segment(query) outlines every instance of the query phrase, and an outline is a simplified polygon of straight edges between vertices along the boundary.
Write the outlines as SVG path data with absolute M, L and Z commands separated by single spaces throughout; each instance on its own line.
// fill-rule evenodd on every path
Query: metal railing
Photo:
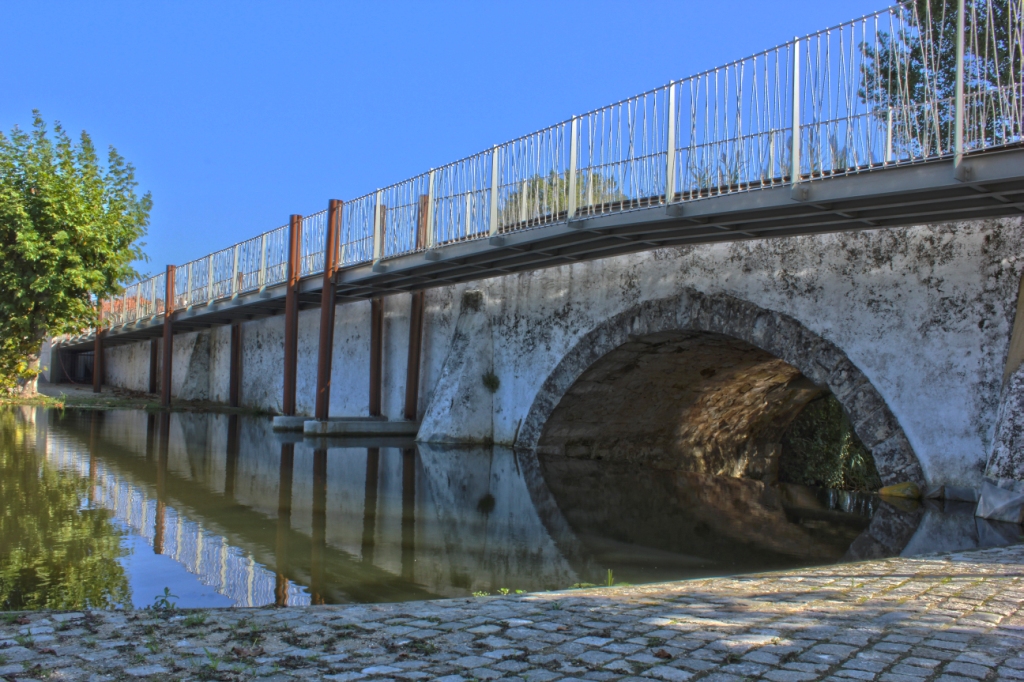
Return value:
M 894 166 L 944 159 L 1024 141 L 1024 4 L 1017 0 L 946 0 L 945 4 L 907 2 L 598 109 L 344 203 L 338 241 L 340 268 L 374 262 L 457 242 L 520 231 L 564 221 L 739 192 L 789 185 Z M 286 280 L 288 227 L 283 227 L 178 268 L 175 310 L 202 305 Z M 325 210 L 302 219 L 299 274 L 304 277 L 322 273 L 327 216 Z M 116 326 L 158 313 L 156 299 L 148 293 L 148 305 L 131 304 L 135 284 L 119 299 L 104 303 L 104 318 Z

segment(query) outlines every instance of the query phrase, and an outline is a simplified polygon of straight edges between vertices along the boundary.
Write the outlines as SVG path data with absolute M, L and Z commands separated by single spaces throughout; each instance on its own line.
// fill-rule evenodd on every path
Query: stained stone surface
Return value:
M 750 576 L 524 595 L 391 604 L 191 611 L 32 612 L 0 614 L 0 678 L 78 680 L 431 680 L 640 680 L 809 682 L 813 680 L 901 682 L 1024 681 L 1024 544 L 1010 547 L 909 559 L 874 561 Z

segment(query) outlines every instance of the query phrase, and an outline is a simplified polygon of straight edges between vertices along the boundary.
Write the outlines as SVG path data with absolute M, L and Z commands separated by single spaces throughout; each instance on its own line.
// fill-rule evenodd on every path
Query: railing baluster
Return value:
M 573 117 L 571 121 L 570 132 L 570 140 L 569 163 L 567 183 L 568 194 L 567 207 L 567 220 L 572 220 L 575 215 L 577 204 L 576 189 L 577 181 L 578 131 L 579 117 Z
M 436 244 L 436 234 L 434 222 L 435 182 L 435 170 L 430 170 L 428 180 L 428 189 L 426 211 L 426 240 L 425 249 L 432 249 Z
M 800 39 L 794 39 L 792 50 L 792 111 L 791 142 L 791 162 L 790 181 L 794 186 L 800 182 L 801 174 L 801 150 L 800 137 L 801 131 L 800 100 Z
M 674 202 L 675 192 L 676 113 L 676 102 L 675 83 L 671 82 L 668 87 L 668 97 L 666 162 L 665 204 Z
M 499 214 L 498 209 L 500 184 L 499 153 L 499 148 L 496 144 L 492 149 L 490 200 L 489 235 L 492 237 L 497 235 L 499 230 Z
M 266 268 L 267 246 L 267 239 L 268 241 L 267 233 L 264 233 L 261 237 L 261 258 L 258 281 L 258 285 L 261 290 L 266 286 Z
M 383 236 L 381 233 L 381 220 L 380 211 L 382 204 L 382 190 L 378 190 L 376 194 L 373 217 L 373 260 L 374 264 L 379 263 L 383 250 Z

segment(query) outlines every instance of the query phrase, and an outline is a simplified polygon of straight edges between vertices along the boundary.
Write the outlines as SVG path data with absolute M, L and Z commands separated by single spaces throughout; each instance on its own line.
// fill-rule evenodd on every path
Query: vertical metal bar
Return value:
M 435 170 L 430 170 L 428 178 L 428 189 L 425 220 L 426 220 L 425 230 L 426 230 L 425 248 L 430 249 L 436 245 L 436 239 L 434 221 L 435 181 Z
M 263 289 L 266 285 L 266 267 L 267 245 L 267 233 L 264 233 L 261 237 L 261 260 L 258 281 L 258 288 Z
M 167 265 L 165 279 L 165 306 L 163 326 L 163 341 L 162 345 L 163 361 L 161 383 L 161 406 L 169 409 L 171 402 L 171 383 L 172 373 L 173 339 L 172 320 L 174 313 L 173 296 L 174 298 L 176 269 L 174 265 Z
M 370 362 L 369 416 L 380 416 L 382 412 L 382 374 L 383 352 L 383 297 L 371 298 Z
M 668 120 L 666 166 L 666 179 L 665 204 L 673 203 L 675 196 L 675 165 L 676 143 L 676 87 L 673 81 L 668 87 Z
M 497 235 L 499 230 L 498 220 L 499 216 L 498 209 L 500 181 L 499 164 L 499 148 L 496 144 L 492 150 L 492 162 L 491 175 L 489 229 L 489 235 L 493 237 Z
M 965 29 L 965 0 L 958 0 L 957 11 L 956 73 L 955 86 L 955 95 L 954 166 L 957 177 L 961 179 L 961 167 L 964 151 L 964 93 Z
M 285 326 L 282 413 L 287 416 L 294 416 L 296 411 L 297 347 L 298 323 L 298 284 L 300 277 L 300 268 L 302 215 L 291 215 L 289 226 L 289 248 L 288 253 L 285 310 Z
M 568 168 L 567 188 L 568 192 L 567 203 L 567 220 L 571 220 L 575 215 L 577 207 L 577 188 L 578 146 L 578 131 L 579 117 L 573 117 L 571 121 L 570 134 L 569 169 Z
M 791 137 L 791 161 L 790 180 L 793 185 L 799 183 L 801 176 L 801 147 L 800 140 L 801 116 L 800 105 L 801 101 L 800 72 L 800 39 L 794 39 L 792 53 L 792 114 Z
M 471 235 L 472 206 L 473 192 L 471 190 L 466 192 L 465 201 L 465 210 L 464 229 L 465 237 L 467 238 Z
M 342 217 L 343 202 L 333 199 L 329 203 L 325 235 L 324 268 L 322 284 L 320 326 L 318 354 L 317 386 L 315 400 L 315 419 L 326 420 L 329 415 L 330 392 L 335 318 L 336 293 L 334 279 L 337 268 L 338 238 L 339 228 Z
M 193 304 L 194 299 L 193 290 L 194 281 L 193 274 L 195 262 L 188 264 L 187 269 L 187 299 L 185 307 L 190 308 Z
M 410 326 L 404 411 L 404 418 L 411 421 L 417 419 L 418 405 L 423 325 L 425 295 L 423 291 L 418 291 L 411 294 Z
M 377 190 L 374 209 L 373 242 L 373 261 L 375 264 L 379 262 L 383 254 L 383 235 L 381 215 L 382 203 L 382 190 Z
M 240 246 L 241 245 L 237 244 L 234 246 L 233 261 L 233 267 L 231 279 L 230 293 L 232 298 L 236 297 L 239 292 L 238 273 Z
M 884 163 L 888 164 L 892 162 L 892 145 L 893 123 L 893 110 L 891 106 L 887 113 L 887 126 Z
M 214 279 L 214 257 L 212 253 L 211 255 L 207 256 L 208 260 L 208 274 L 206 290 L 206 301 L 211 303 L 214 299 L 213 287 Z
M 527 202 L 528 182 L 525 178 L 521 183 L 520 199 L 519 204 L 519 218 L 520 228 L 525 227 L 527 220 L 527 212 L 528 206 Z

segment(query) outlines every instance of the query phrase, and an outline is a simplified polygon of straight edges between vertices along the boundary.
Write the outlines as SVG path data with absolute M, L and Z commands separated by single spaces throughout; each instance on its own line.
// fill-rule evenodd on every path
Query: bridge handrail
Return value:
M 974 0 L 963 18 L 964 33 L 957 31 L 956 0 L 947 0 L 940 16 L 917 16 L 918 2 L 896 5 L 585 113 L 343 203 L 336 262 L 350 267 L 466 241 L 602 214 L 816 180 L 885 167 L 947 158 L 1024 141 L 1024 11 L 1018 1 Z M 173 310 L 203 305 L 285 281 L 289 230 L 287 225 L 182 265 L 177 270 Z M 102 303 L 104 324 L 118 326 L 163 313 L 151 278 L 127 288 L 122 296 Z M 323 273 L 327 210 L 302 218 L 299 261 L 301 278 Z M 949 86 L 949 42 L 961 35 L 964 43 L 954 62 L 961 85 Z

